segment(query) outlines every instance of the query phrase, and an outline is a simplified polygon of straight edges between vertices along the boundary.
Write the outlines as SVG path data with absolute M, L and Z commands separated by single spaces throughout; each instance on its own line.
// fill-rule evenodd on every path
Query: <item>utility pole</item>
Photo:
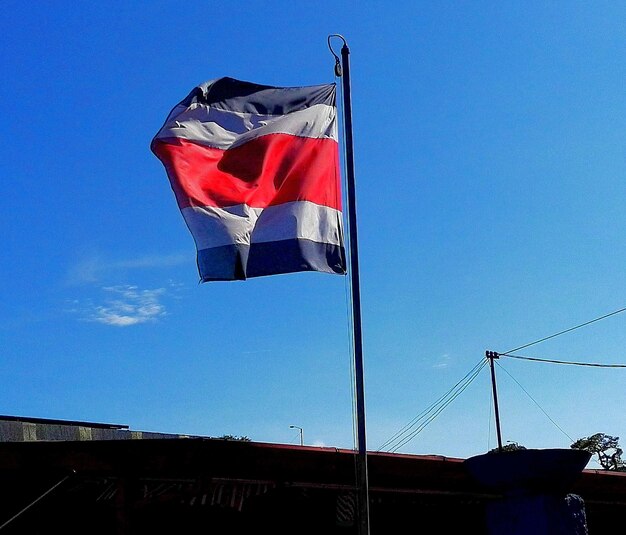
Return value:
M 485 355 L 488 360 L 489 358 L 490 365 L 493 395 L 495 415 L 495 419 L 498 443 L 498 451 L 501 452 L 503 451 L 500 421 L 499 409 L 497 392 L 495 370 L 494 364 L 494 360 L 499 358 L 499 354 L 494 351 L 486 351 Z

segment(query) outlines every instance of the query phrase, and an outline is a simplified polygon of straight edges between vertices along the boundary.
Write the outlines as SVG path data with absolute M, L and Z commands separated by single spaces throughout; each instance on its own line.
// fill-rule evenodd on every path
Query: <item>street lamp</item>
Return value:
M 303 430 L 301 427 L 293 425 L 290 425 L 289 428 L 293 429 L 297 429 L 299 430 L 300 440 L 300 445 L 303 446 Z

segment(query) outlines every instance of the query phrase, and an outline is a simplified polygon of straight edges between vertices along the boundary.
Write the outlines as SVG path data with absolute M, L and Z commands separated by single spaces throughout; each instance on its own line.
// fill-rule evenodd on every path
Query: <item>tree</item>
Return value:
M 508 441 L 509 442 L 502 447 L 502 452 L 508 452 L 513 451 L 524 450 L 527 448 L 522 445 L 516 442 Z M 488 452 L 489 453 L 498 453 L 500 449 L 496 447 Z
M 620 458 L 624 450 L 618 446 L 619 437 L 611 436 L 604 433 L 596 433 L 594 435 L 576 440 L 570 447 L 576 449 L 587 451 L 597 456 L 598 461 L 604 470 L 622 471 L 626 471 L 626 462 Z
M 223 440 L 234 441 L 251 442 L 250 438 L 246 436 L 238 436 L 227 434 L 216 438 Z

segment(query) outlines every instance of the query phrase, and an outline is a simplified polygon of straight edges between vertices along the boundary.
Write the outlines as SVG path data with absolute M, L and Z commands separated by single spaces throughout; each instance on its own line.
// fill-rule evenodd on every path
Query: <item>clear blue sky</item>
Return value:
M 307 85 L 333 81 L 333 61 L 325 45 L 328 33 L 344 33 L 351 47 L 361 255 L 369 447 L 374 449 L 461 378 L 490 349 L 503 351 L 626 305 L 626 92 L 626 6 L 612 2 L 395 2 L 318 2 L 308 5 L 290 2 L 7 2 L 0 25 L 1 99 L 4 136 L 0 149 L 1 174 L 0 414 L 126 423 L 134 429 L 208 435 L 236 434 L 267 442 L 298 442 L 291 424 L 303 427 L 307 444 L 352 447 L 352 431 L 345 278 L 308 272 L 235 283 L 197 284 L 194 245 L 177 208 L 162 167 L 148 146 L 170 109 L 197 84 L 223 75 L 273 85 Z M 510 361 L 501 362 L 573 439 L 600 431 L 626 437 L 626 370 L 592 370 Z M 489 427 L 489 380 L 485 369 L 467 391 L 403 451 L 469 457 L 496 445 Z M 526 351 L 532 356 L 625 363 L 626 313 Z M 569 442 L 505 374 L 499 373 L 504 437 L 534 447 L 569 447 Z

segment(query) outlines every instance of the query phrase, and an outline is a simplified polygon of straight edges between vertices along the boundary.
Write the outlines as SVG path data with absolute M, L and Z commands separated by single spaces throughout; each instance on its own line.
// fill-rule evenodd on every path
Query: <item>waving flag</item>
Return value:
M 164 165 L 179 207 L 196 243 L 198 267 L 202 281 L 245 279 L 251 277 L 302 271 L 345 273 L 345 256 L 343 242 L 335 99 L 335 85 L 284 88 L 260 85 L 227 78 L 221 78 L 200 85 L 172 110 L 150 147 Z

